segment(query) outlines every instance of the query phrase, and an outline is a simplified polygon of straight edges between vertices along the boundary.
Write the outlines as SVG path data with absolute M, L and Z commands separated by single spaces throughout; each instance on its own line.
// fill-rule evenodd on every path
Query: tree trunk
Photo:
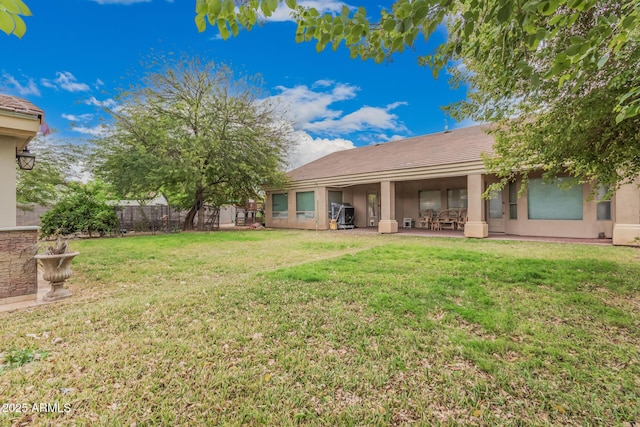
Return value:
M 185 221 L 183 225 L 183 231 L 194 230 L 194 221 L 197 213 L 203 206 L 203 189 L 197 189 L 195 195 L 195 202 L 187 214 Z
M 198 231 L 204 231 L 205 229 L 205 213 L 204 206 L 202 206 L 200 210 L 199 208 L 198 215 L 198 228 L 197 226 Z
M 197 210 L 196 205 L 195 203 L 188 212 L 185 218 L 183 225 L 183 231 L 193 230 L 193 224 Z

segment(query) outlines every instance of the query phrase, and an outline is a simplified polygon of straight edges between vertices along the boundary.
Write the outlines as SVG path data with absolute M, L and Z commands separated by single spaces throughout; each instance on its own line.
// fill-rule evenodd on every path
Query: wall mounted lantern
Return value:
M 24 170 L 32 170 L 35 164 L 35 154 L 31 153 L 26 146 L 21 153 L 16 151 L 16 156 L 17 162 L 20 168 Z

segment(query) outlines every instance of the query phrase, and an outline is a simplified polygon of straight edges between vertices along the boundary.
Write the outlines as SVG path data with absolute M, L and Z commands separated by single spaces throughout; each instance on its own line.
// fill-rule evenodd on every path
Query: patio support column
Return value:
M 327 187 L 321 186 L 323 187 L 316 187 L 315 193 L 316 201 L 317 228 L 323 230 L 329 229 L 329 218 L 327 213 L 329 212 L 330 208 L 328 205 L 328 192 Z
M 16 227 L 16 160 L 15 156 L 16 150 L 16 143 L 15 138 L 0 136 L 0 183 L 1 181 L 0 190 L 0 227 Z
M 382 181 L 380 185 L 381 189 L 381 219 L 378 225 L 378 231 L 381 233 L 398 233 L 398 224 L 395 218 L 395 182 L 389 181 Z
M 614 200 L 615 200 L 614 213 L 615 217 L 612 240 L 613 245 L 640 246 L 640 199 L 637 187 L 639 183 L 640 179 L 636 179 L 634 182 L 622 185 L 616 192 Z
M 465 237 L 474 238 L 484 238 L 488 237 L 488 225 L 485 220 L 484 209 L 484 199 L 483 201 L 482 196 L 484 185 L 484 174 L 472 174 L 467 176 L 467 184 L 468 206 L 467 210 L 468 220 L 465 225 L 464 230 Z

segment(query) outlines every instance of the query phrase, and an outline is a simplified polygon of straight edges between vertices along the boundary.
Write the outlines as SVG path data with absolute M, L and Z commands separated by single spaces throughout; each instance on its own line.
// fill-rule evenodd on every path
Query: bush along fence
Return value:
M 168 205 L 156 205 L 140 206 L 122 205 L 120 206 L 113 206 L 119 223 L 108 235 L 112 236 L 133 233 L 175 233 L 181 231 L 188 212 Z M 237 208 L 233 206 L 225 206 L 221 208 L 206 206 L 203 217 L 203 225 L 201 229 L 198 224 L 199 216 L 196 216 L 194 230 L 218 230 L 221 223 L 232 224 L 237 221 L 238 211 L 243 218 L 241 225 L 245 225 L 244 216 L 248 216 L 246 225 L 253 223 L 243 208 Z M 36 205 L 20 206 L 17 210 L 17 225 L 23 227 L 42 226 L 41 216 L 50 211 L 51 207 Z

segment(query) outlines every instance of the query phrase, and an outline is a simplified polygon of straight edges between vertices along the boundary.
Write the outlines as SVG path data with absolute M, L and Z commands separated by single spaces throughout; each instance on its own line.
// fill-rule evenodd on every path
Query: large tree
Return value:
M 453 84 L 469 84 L 469 99 L 447 107 L 452 116 L 496 123 L 496 157 L 487 163 L 507 181 L 512 178 L 511 172 L 543 167 L 549 176 L 565 170 L 584 180 L 596 180 L 611 187 L 634 178 L 640 171 L 639 125 L 640 111 L 640 75 L 637 71 L 640 60 L 640 3 L 636 0 L 396 0 L 390 10 L 382 9 L 372 18 L 363 6 L 357 9 L 344 6 L 340 15 L 320 14 L 316 8 L 303 7 L 294 0 L 286 0 L 298 25 L 296 32 L 296 41 L 315 41 L 319 52 L 331 44 L 335 50 L 343 41 L 353 56 L 381 62 L 408 48 L 415 48 L 417 37 L 428 38 L 441 23 L 448 27 L 448 39 L 434 52 L 421 52 L 419 63 L 430 66 L 436 75 L 446 68 L 453 76 Z M 281 3 L 277 0 L 197 0 L 195 21 L 199 30 L 204 31 L 208 22 L 217 28 L 223 38 L 238 34 L 241 28 L 250 29 L 263 18 L 271 15 Z
M 58 140 L 53 137 L 37 137 L 29 143 L 29 150 L 36 155 L 36 161 L 33 170 L 21 170 L 16 166 L 17 187 L 16 194 L 18 204 L 24 209 L 29 209 L 31 205 L 37 204 L 45 206 L 49 206 L 56 202 L 67 189 L 69 182 L 80 180 L 81 169 L 77 159 L 84 158 L 83 146 Z
M 235 78 L 232 71 L 227 67 L 194 59 L 182 59 L 161 65 L 159 70 L 150 73 L 142 79 L 140 87 L 122 94 L 120 108 L 111 111 L 115 120 L 111 133 L 96 142 L 96 174 L 114 186 L 124 198 L 146 199 L 158 192 L 164 194 L 172 205 L 189 210 L 183 229 L 192 229 L 197 214 L 206 203 L 218 206 L 232 200 L 244 200 L 257 196 L 262 185 L 282 181 L 286 156 L 290 143 L 288 132 L 291 127 L 282 118 L 277 104 L 261 95 L 259 79 L 255 77 Z
M 478 120 L 495 123 L 496 155 L 488 161 L 489 168 L 503 178 L 501 186 L 518 175 L 542 167 L 549 178 L 566 171 L 583 181 L 597 181 L 600 185 L 614 189 L 621 183 L 634 180 L 640 173 L 640 123 L 638 91 L 640 87 L 640 42 L 636 25 L 638 1 L 601 0 L 597 2 L 581 1 L 539 3 L 534 10 L 507 10 L 493 21 L 474 24 L 474 30 L 467 33 L 457 28 L 447 45 L 432 57 L 436 67 L 451 59 L 460 59 L 465 67 L 451 69 L 455 82 L 470 83 L 469 99 L 449 107 L 455 117 L 472 117 Z M 517 20 L 502 22 L 509 13 Z M 461 9 L 460 14 L 469 16 L 470 10 Z

